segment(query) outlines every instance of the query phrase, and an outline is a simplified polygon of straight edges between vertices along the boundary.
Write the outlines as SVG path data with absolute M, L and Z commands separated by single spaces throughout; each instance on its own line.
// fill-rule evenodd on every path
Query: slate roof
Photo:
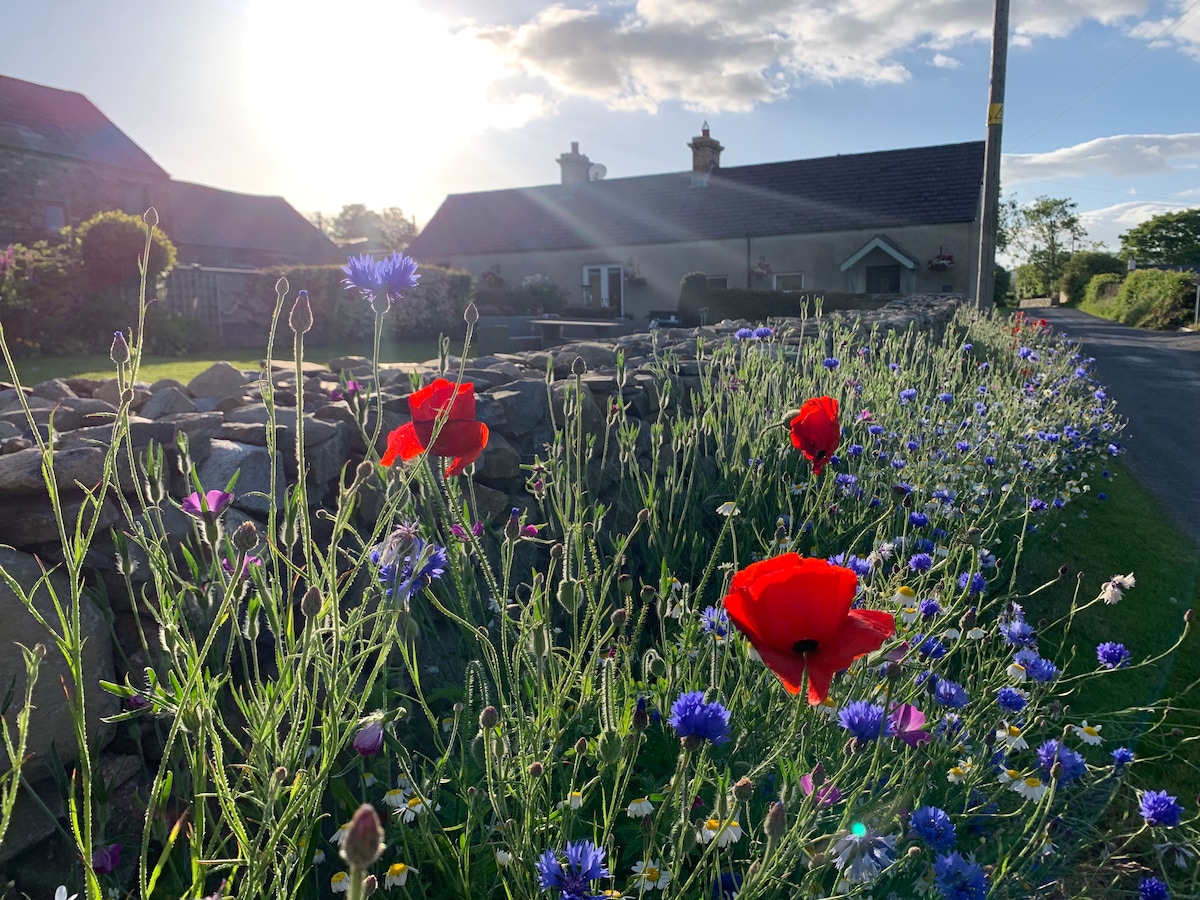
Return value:
M 170 185 L 170 221 L 163 221 L 164 228 L 175 244 L 264 251 L 301 257 L 312 262 L 344 262 L 344 253 L 330 240 L 281 197 L 242 194 L 187 182 L 172 181 Z
M 897 226 L 975 221 L 981 193 L 984 143 L 968 143 L 847 155 L 717 169 L 705 187 L 693 187 L 691 172 L 611 179 L 569 187 L 558 185 L 450 195 L 408 250 L 419 259 L 432 260 L 454 255 L 512 253 L 611 245 L 633 245 L 861 229 L 877 230 Z
M 82 94 L 53 88 L 0 75 L 0 147 L 10 147 L 107 165 L 163 178 L 168 174 Z

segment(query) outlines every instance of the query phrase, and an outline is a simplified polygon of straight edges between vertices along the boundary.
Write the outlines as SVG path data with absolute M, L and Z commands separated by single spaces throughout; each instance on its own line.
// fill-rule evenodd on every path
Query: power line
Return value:
M 1114 194 L 1129 197 L 1136 200 L 1150 200 L 1188 206 L 1188 201 L 1177 198 L 1169 198 L 1140 194 L 1130 194 L 1126 191 L 1096 187 L 1088 185 L 1058 181 L 1041 178 L 1027 178 L 1017 183 L 1034 182 L 1057 185 L 1077 189 L 1081 189 Z
M 1160 41 L 1179 26 L 1189 14 L 1200 6 L 1200 0 L 1194 0 L 1191 4 L 1171 23 L 1157 35 L 1145 43 L 1141 49 L 1122 64 L 1112 71 L 1085 94 L 1057 115 L 1023 138 L 1010 149 L 1014 150 L 1064 117 L 1092 96 L 1150 49 L 1152 45 Z

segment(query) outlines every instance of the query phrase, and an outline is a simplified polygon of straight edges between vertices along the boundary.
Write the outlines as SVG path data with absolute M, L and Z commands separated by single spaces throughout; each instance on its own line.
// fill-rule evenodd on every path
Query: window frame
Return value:
M 583 264 L 581 279 L 581 305 L 598 308 L 617 308 L 622 316 L 624 315 L 624 266 L 618 263 Z M 601 294 L 599 298 L 591 298 L 589 272 L 599 271 L 600 290 Z M 617 286 L 618 296 L 614 298 L 609 291 L 615 282 Z M 589 298 L 591 302 L 583 302 Z
M 805 290 L 804 281 L 805 272 L 801 271 L 786 271 L 774 273 L 773 287 L 775 291 L 787 293 L 800 293 Z M 800 281 L 799 287 L 793 288 L 781 288 L 779 283 L 781 278 L 787 278 L 790 277 L 798 277 Z
M 63 229 L 67 227 L 70 223 L 67 204 L 63 202 L 50 201 L 43 204 L 43 221 L 44 229 L 47 234 L 60 234 Z M 57 228 L 51 227 L 51 223 L 50 214 L 51 210 L 56 210 L 61 213 L 62 225 Z
M 706 275 L 706 281 L 707 289 L 712 290 L 729 290 L 729 275 L 724 275 L 710 276 Z M 716 284 L 713 282 L 724 282 L 721 284 Z

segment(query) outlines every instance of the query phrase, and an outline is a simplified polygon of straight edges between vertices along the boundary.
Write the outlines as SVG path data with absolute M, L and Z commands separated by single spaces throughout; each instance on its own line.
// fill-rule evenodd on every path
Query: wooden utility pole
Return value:
M 995 0 L 990 89 L 989 93 L 983 191 L 976 287 L 975 298 L 980 307 L 988 308 L 994 304 L 994 273 L 999 203 L 1001 148 L 1009 21 L 1009 0 Z

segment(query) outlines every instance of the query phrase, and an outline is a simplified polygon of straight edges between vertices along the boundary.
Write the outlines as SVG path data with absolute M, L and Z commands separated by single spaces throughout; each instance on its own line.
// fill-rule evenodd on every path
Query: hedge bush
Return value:
M 1102 273 L 1092 277 L 1089 281 L 1084 292 L 1083 303 L 1091 305 L 1102 306 L 1114 301 L 1117 289 L 1124 279 L 1124 274 L 1108 273 Z
M 690 273 L 681 280 L 679 311 L 681 321 L 686 325 L 697 325 L 700 321 L 700 309 L 707 308 L 706 322 L 711 323 L 727 319 L 764 320 L 769 317 L 796 316 L 800 314 L 801 299 L 804 295 L 787 292 L 753 290 L 744 288 L 710 289 L 707 285 L 707 276 L 702 273 Z
M 84 278 L 94 290 L 103 291 L 125 287 L 136 288 L 140 281 L 139 263 L 145 252 L 147 225 L 141 218 L 116 210 L 99 213 L 80 225 L 68 239 L 73 236 L 78 243 Z M 154 228 L 147 269 L 149 285 L 169 273 L 176 263 L 176 249 L 168 237 L 160 229 Z
M 1125 324 L 1158 329 L 1169 329 L 1177 327 L 1184 322 L 1189 312 L 1187 302 L 1194 294 L 1195 288 L 1190 275 L 1184 273 L 1157 269 L 1139 269 L 1128 274 L 1117 294 L 1116 302 L 1118 319 Z
M 1127 264 L 1119 258 L 1109 253 L 1090 251 L 1081 251 L 1073 254 L 1064 267 L 1063 272 L 1058 284 L 1058 290 L 1067 295 L 1067 302 L 1072 305 L 1078 305 L 1083 299 L 1088 285 L 1093 277 L 1100 274 L 1123 275 L 1127 269 Z

